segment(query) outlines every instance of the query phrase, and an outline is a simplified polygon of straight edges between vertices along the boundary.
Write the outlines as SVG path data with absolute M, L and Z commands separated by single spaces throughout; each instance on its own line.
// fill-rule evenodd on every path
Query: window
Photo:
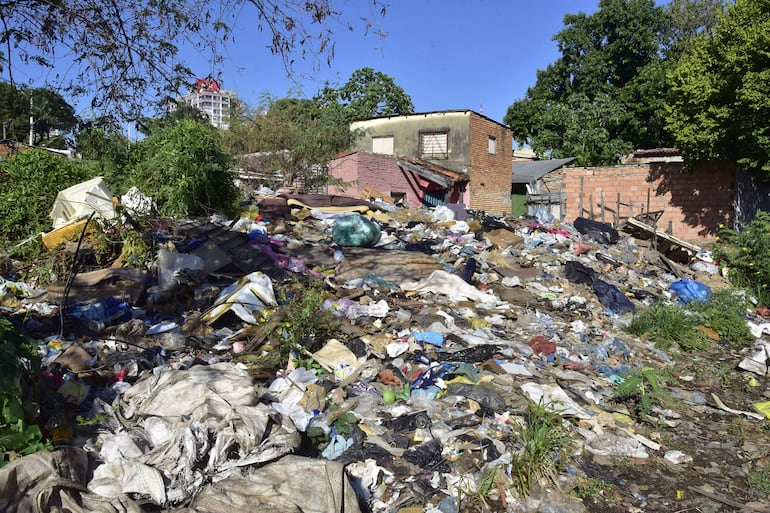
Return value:
M 420 157 L 428 159 L 448 159 L 448 131 L 444 131 L 440 132 L 420 132 Z
M 394 136 L 378 136 L 372 138 L 372 152 L 381 154 L 394 155 Z
M 497 154 L 497 138 L 493 136 L 489 136 L 488 139 L 488 153 L 493 155 Z

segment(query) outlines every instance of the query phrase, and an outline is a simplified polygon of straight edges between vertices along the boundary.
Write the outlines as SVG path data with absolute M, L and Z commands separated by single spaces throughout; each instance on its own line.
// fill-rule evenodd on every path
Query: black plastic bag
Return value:
M 593 282 L 594 290 L 601 304 L 610 310 L 615 313 L 620 313 L 635 312 L 635 306 L 617 287 L 602 280 L 598 279 Z
M 565 275 L 568 281 L 572 283 L 582 283 L 590 286 L 597 277 L 597 272 L 578 261 L 567 261 L 565 264 Z
M 619 233 L 610 225 L 585 218 L 579 217 L 575 219 L 573 224 L 576 230 L 582 234 L 601 244 L 616 244 L 619 239 Z

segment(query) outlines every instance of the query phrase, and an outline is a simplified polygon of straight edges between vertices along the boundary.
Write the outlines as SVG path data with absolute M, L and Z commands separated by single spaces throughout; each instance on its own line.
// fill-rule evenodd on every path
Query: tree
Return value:
M 711 26 L 714 11 L 720 7 L 722 0 L 675 0 L 666 8 L 656 6 L 654 0 L 600 0 L 598 12 L 590 15 L 583 13 L 566 15 L 564 19 L 565 28 L 555 36 L 561 56 L 544 70 L 538 70 L 536 84 L 528 89 L 525 98 L 516 101 L 509 108 L 503 121 L 511 127 L 516 141 L 529 145 L 540 156 L 575 156 L 579 165 L 615 164 L 621 155 L 637 147 L 670 146 L 674 140 L 665 129 L 664 108 L 666 97 L 666 71 L 694 34 Z
M 393 78 L 369 67 L 356 69 L 348 81 L 341 87 L 337 89 L 328 86 L 322 90 L 317 99 L 325 106 L 329 107 L 336 103 L 341 104 L 348 119 L 363 119 L 383 115 L 401 115 L 413 113 L 414 107 L 411 98 L 400 86 L 396 85 Z
M 176 96 L 193 75 L 179 58 L 181 45 L 190 45 L 203 54 L 212 55 L 214 66 L 223 59 L 221 47 L 232 42 L 232 26 L 245 22 L 270 35 L 270 52 L 281 57 L 289 74 L 293 73 L 295 57 L 312 59 L 316 66 L 322 61 L 330 62 L 334 54 L 334 30 L 338 25 L 353 31 L 353 23 L 346 21 L 338 0 L 237 0 L 214 2 L 203 0 L 115 0 L 106 5 L 98 0 L 74 0 L 67 2 L 52 2 L 40 0 L 0 4 L 0 43 L 4 43 L 5 60 L 3 68 L 12 84 L 17 63 L 54 68 L 58 56 L 67 56 L 64 63 L 72 70 L 56 77 L 65 92 L 74 95 L 88 95 L 93 109 L 101 113 L 118 112 L 124 118 L 137 120 L 149 103 Z M 359 20 L 366 33 L 375 28 L 376 18 L 385 14 L 385 5 L 379 0 L 368 0 L 375 14 L 370 18 Z
M 20 142 L 29 143 L 29 126 L 30 114 L 33 119 L 33 145 L 43 144 L 49 147 L 63 147 L 63 138 L 61 134 L 71 131 L 77 124 L 74 108 L 65 101 L 63 97 L 54 91 L 43 88 L 17 88 L 10 83 L 0 82 L 0 118 L 4 124 L 6 137 Z M 51 138 L 54 131 L 58 134 L 56 138 Z
M 131 141 L 122 132 L 121 127 L 117 120 L 107 117 L 101 117 L 86 121 L 81 121 L 75 139 L 75 150 L 83 159 L 96 162 L 102 175 L 112 175 L 119 176 L 129 166 L 131 155 Z
M 319 170 L 330 158 L 349 147 L 352 140 L 348 118 L 342 106 L 335 102 L 324 106 L 316 100 L 289 98 L 265 98 L 264 113 L 247 110 L 231 124 L 230 129 L 222 133 L 225 147 L 233 154 L 242 156 L 241 167 L 245 170 L 280 177 L 280 182 L 272 185 L 292 185 L 300 179 L 308 190 L 323 183 L 327 177 Z
M 770 67 L 770 0 L 737 0 L 729 6 L 713 33 L 701 35 L 686 52 L 678 65 L 670 74 L 671 94 L 666 116 L 668 128 L 673 134 L 685 160 L 691 165 L 710 159 L 725 159 L 735 161 L 743 169 L 770 172 Z
M 114 192 L 125 192 L 125 185 L 137 185 L 141 192 L 153 198 L 161 215 L 181 217 L 208 215 L 215 212 L 230 215 L 234 213 L 239 195 L 235 182 L 235 176 L 231 169 L 231 158 L 222 148 L 218 130 L 209 123 L 185 119 L 172 126 L 155 132 L 137 144 L 136 166 L 127 174 L 125 183 Z

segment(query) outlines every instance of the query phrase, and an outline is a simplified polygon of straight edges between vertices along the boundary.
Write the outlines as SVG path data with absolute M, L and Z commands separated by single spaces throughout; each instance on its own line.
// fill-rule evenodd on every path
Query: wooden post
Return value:
M 620 193 L 617 193 L 616 205 L 615 218 L 615 225 L 616 229 L 619 226 L 620 222 Z
M 584 196 L 584 178 L 582 175 L 580 178 L 579 206 L 579 217 L 583 217 L 584 215 L 583 194 Z
M 650 209 L 650 197 L 651 191 L 649 187 L 648 186 L 647 196 L 647 200 L 646 211 L 649 215 Z
M 605 221 L 605 204 L 604 191 L 602 190 L 600 194 L 600 198 L 601 204 L 600 203 L 601 213 L 601 220 L 603 224 Z
M 593 221 L 595 219 L 594 215 L 593 200 L 593 194 L 589 195 L 589 205 L 590 209 L 589 214 L 590 212 L 590 217 Z

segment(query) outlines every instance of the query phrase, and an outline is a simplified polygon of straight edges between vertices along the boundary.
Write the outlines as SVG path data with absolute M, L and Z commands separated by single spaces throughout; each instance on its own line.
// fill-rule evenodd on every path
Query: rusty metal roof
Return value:
M 399 157 L 396 159 L 399 166 L 408 171 L 412 172 L 444 187 L 451 187 L 458 183 L 466 182 L 470 181 L 467 175 L 439 166 L 430 162 L 412 157 Z

